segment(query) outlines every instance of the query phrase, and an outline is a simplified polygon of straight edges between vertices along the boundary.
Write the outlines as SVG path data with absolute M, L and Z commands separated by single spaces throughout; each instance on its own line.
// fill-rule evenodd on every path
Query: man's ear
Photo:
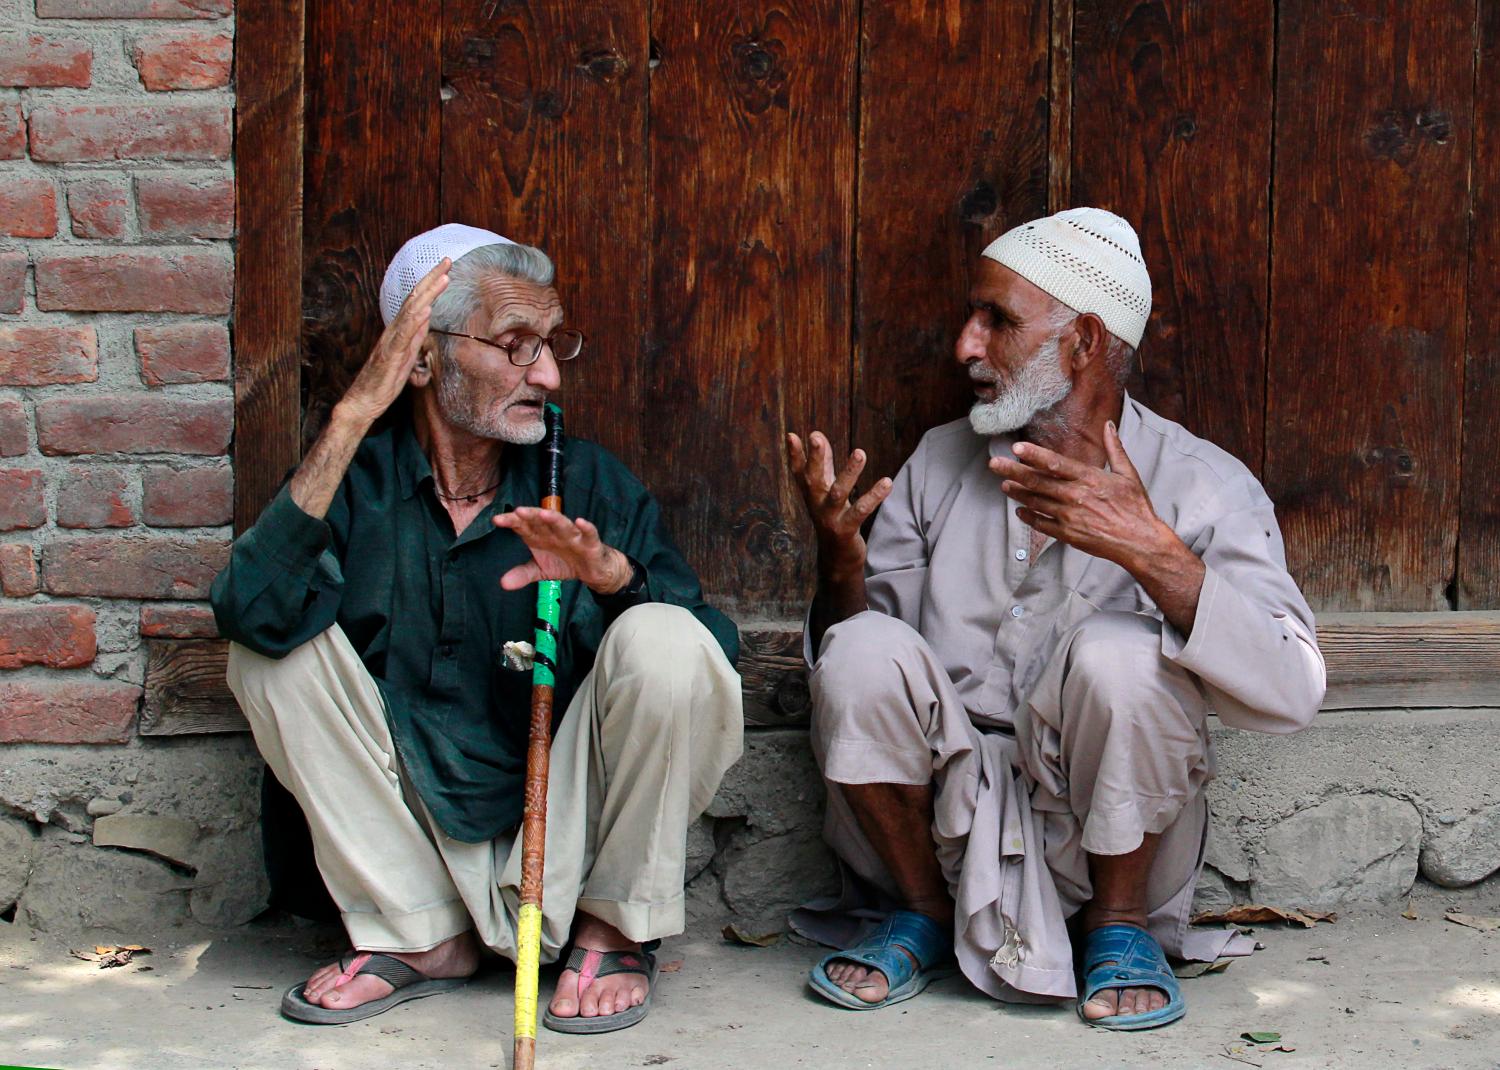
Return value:
M 1082 313 L 1073 322 L 1075 334 L 1073 347 L 1069 357 L 1075 372 L 1079 372 L 1090 366 L 1103 360 L 1108 346 L 1108 331 L 1100 318 L 1095 313 Z
M 408 379 L 409 385 L 419 389 L 429 386 L 435 376 L 438 358 L 438 347 L 433 337 L 430 333 L 421 343 L 418 355 Z

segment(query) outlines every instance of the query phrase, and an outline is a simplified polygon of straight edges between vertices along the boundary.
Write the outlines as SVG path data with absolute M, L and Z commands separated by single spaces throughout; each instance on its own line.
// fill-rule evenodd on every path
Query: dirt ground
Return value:
M 565 1037 L 541 1031 L 537 1066 L 551 1070 L 664 1066 L 674 1070 L 705 1068 L 1069 1068 L 1076 1067 L 1269 1068 L 1500 1068 L 1500 931 L 1479 931 L 1444 919 L 1450 906 L 1475 915 L 1500 916 L 1500 887 L 1462 895 L 1419 893 L 1412 921 L 1398 907 L 1354 912 L 1312 929 L 1258 926 L 1264 950 L 1224 971 L 1183 982 L 1189 1016 L 1167 1030 L 1115 1035 L 1083 1026 L 1069 1007 L 1019 1008 L 995 1004 L 958 979 L 942 982 L 917 999 L 877 1013 L 844 1012 L 808 994 L 802 979 L 821 951 L 787 941 L 764 949 L 726 944 L 716 932 L 693 932 L 665 944 L 661 961 L 681 965 L 661 976 L 652 1016 L 636 1028 L 602 1037 Z M 337 929 L 263 923 L 222 934 L 81 934 L 70 940 L 6 929 L 0 936 L 0 1063 L 73 1070 L 153 1068 L 315 1070 L 502 1068 L 509 1064 L 512 973 L 497 962 L 463 990 L 407 1004 L 381 1016 L 345 1027 L 304 1027 L 281 1020 L 275 1011 L 283 988 L 338 951 Z M 153 948 L 124 967 L 105 969 L 69 954 L 123 939 Z M 1279 1032 L 1290 1053 L 1239 1039 L 1248 1030 Z M 553 971 L 543 973 L 543 993 L 550 990 Z

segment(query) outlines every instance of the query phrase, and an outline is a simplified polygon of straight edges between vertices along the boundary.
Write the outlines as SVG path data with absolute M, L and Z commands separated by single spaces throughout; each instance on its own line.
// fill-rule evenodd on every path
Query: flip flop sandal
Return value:
M 819 995 L 844 1008 L 854 1010 L 873 1010 L 909 999 L 919 994 L 931 983 L 955 973 L 951 936 L 929 917 L 912 911 L 895 911 L 865 940 L 851 948 L 831 953 L 814 966 L 809 977 L 809 986 Z M 828 978 L 827 967 L 835 961 L 849 961 L 879 970 L 888 979 L 889 993 L 883 1001 L 870 1003 L 847 991 Z
M 634 973 L 647 977 L 647 993 L 642 1003 L 608 1015 L 589 1017 L 579 1015 L 564 1017 L 553 1014 L 549 1007 L 543 1014 L 543 1023 L 549 1029 L 558 1033 L 595 1034 L 611 1032 L 635 1025 L 646 1017 L 651 1005 L 658 973 L 657 961 L 653 953 L 659 945 L 659 941 L 651 941 L 642 945 L 642 951 L 615 951 L 607 952 L 573 947 L 563 968 L 578 971 L 578 997 L 597 979 L 615 974 Z
M 1086 935 L 1083 963 L 1083 980 L 1077 1006 L 1079 1017 L 1089 1025 L 1112 1030 L 1138 1030 L 1154 1028 L 1175 1022 L 1185 1015 L 1186 1007 L 1177 978 L 1173 974 L 1157 940 L 1144 930 L 1131 925 L 1116 924 L 1102 926 Z M 1156 987 L 1167 996 L 1167 1004 L 1160 1010 L 1132 1015 L 1116 1015 L 1092 1020 L 1084 1016 L 1083 1006 L 1101 991 Z
M 462 987 L 470 978 L 429 978 L 392 956 L 380 953 L 357 952 L 340 960 L 341 975 L 334 986 L 340 986 L 363 974 L 375 975 L 393 986 L 394 991 L 386 996 L 349 1008 L 327 1008 L 307 1000 L 304 994 L 305 982 L 296 983 L 284 993 L 280 1008 L 282 1015 L 291 1020 L 314 1024 L 345 1024 L 377 1015 L 401 1003 Z

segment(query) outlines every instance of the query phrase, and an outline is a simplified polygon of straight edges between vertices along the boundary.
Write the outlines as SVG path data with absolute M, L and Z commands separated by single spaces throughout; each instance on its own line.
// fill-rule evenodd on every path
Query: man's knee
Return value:
M 700 671 L 707 660 L 723 657 L 721 648 L 706 627 L 688 609 L 664 603 L 647 603 L 627 609 L 606 629 L 600 645 L 599 660 L 612 665 L 628 664 L 634 671 L 648 672 L 668 680 L 693 675 Z
M 874 708 L 868 697 L 902 694 L 908 690 L 905 680 L 907 669 L 925 643 L 920 634 L 900 619 L 876 611 L 868 610 L 848 618 L 829 629 L 825 635 L 811 678 L 812 716 L 821 726 L 830 727 L 832 723 Z
M 733 672 L 713 634 L 687 608 L 661 603 L 649 603 L 627 609 L 605 631 L 597 661 L 604 669 L 607 681 L 629 677 L 632 686 L 657 695 L 691 694 L 702 689 L 710 679 L 733 677 Z M 660 701 L 631 704 L 630 716 L 634 720 L 692 716 L 692 704 Z M 731 699 L 739 697 L 737 687 Z
M 1062 699 L 1064 717 L 1112 721 L 1122 717 L 1156 720 L 1164 716 L 1177 718 L 1202 705 L 1200 693 L 1190 674 L 1166 658 L 1161 651 L 1161 623 L 1148 615 L 1119 612 L 1100 612 L 1083 621 L 1069 641 Z
M 287 705 L 298 706 L 309 688 L 329 677 L 330 649 L 335 640 L 336 625 L 294 648 L 281 658 L 266 657 L 238 643 L 229 643 L 226 670 L 226 682 L 248 718 L 271 715 Z

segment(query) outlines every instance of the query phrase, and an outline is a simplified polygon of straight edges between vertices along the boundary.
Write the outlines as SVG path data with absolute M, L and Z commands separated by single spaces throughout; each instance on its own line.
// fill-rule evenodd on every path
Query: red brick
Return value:
M 18 251 L 0 252 L 0 313 L 19 313 L 24 311 L 25 287 L 25 279 L 29 261 L 26 253 Z
M 40 450 L 47 455 L 110 453 L 140 454 L 169 453 L 200 455 L 222 455 L 229 445 L 233 418 L 231 398 L 207 400 L 175 398 L 142 393 L 81 398 L 61 397 L 41 399 L 34 404 Z
M 40 665 L 52 668 L 75 668 L 90 665 L 96 653 L 94 610 L 84 606 L 53 604 L 32 604 L 23 606 L 0 606 L 0 669 L 17 669 L 27 665 Z
M 0 234 L 15 237 L 38 238 L 53 237 L 57 231 L 57 202 L 55 189 L 50 181 L 40 176 L 9 175 L 0 186 Z
M 0 325 L 0 386 L 37 386 L 49 384 L 90 382 L 97 379 L 97 348 L 95 330 L 90 326 L 56 326 Z
M 131 738 L 142 688 L 114 681 L 93 680 L 88 682 L 58 679 L 17 681 L 0 683 L 0 743 L 125 743 Z
M 162 32 L 141 38 L 134 45 L 132 57 L 144 87 L 149 91 L 206 89 L 226 86 L 229 81 L 232 56 L 232 39 L 228 33 L 194 32 Z
M 21 402 L 16 399 L 0 399 L 0 456 L 18 456 L 26 453 L 29 448 L 29 438 L 26 412 Z
M 228 256 L 218 251 L 195 251 L 132 249 L 118 252 L 84 252 L 37 256 L 36 265 L 36 307 L 47 310 L 104 311 L 156 311 L 224 314 L 230 310 L 232 295 L 232 267 Z
M 140 176 L 136 181 L 136 195 L 142 235 L 155 238 L 193 238 L 220 239 L 232 237 L 234 233 L 235 211 L 233 181 L 226 175 L 213 175 L 194 180 L 162 175 Z
M 183 639 L 196 638 L 215 638 L 219 635 L 212 610 L 202 605 L 159 605 L 143 604 L 140 609 L 139 626 L 142 637 Z M 0 547 L 0 556 L 4 548 Z
M 0 159 L 20 159 L 25 155 L 26 143 L 26 126 L 23 118 L 19 99 L 0 99 Z
M 57 486 L 56 521 L 59 526 L 69 528 L 131 527 L 135 520 L 133 508 L 127 501 L 128 481 L 126 473 L 121 468 L 80 466 L 68 469 L 62 476 Z
M 19 87 L 86 87 L 90 86 L 93 49 L 86 40 L 32 34 L 0 33 L 0 85 Z
M 36 14 L 42 18 L 112 19 L 117 18 L 162 19 L 208 19 L 228 16 L 233 9 L 233 0 L 36 0 Z
M 45 521 L 45 504 L 43 498 L 43 479 L 40 470 L 20 469 L 0 469 L 0 531 L 40 527 Z
M 171 160 L 228 159 L 231 143 L 230 108 L 223 104 L 150 104 L 146 105 L 58 105 L 33 107 L 29 121 L 31 155 L 35 160 L 55 162 L 161 158 Z
M 147 524 L 162 527 L 192 527 L 225 525 L 231 522 L 233 509 L 232 474 L 228 467 L 173 469 L 165 466 L 148 468 L 143 474 L 143 493 L 142 516 Z
M 184 600 L 206 598 L 212 580 L 228 561 L 228 540 L 171 538 L 160 536 L 98 536 L 53 540 L 44 547 L 42 569 L 44 589 L 51 594 L 105 597 Z
M 29 597 L 39 592 L 39 575 L 34 554 L 30 545 L 22 543 L 0 543 L 0 592 L 9 597 Z
M 142 380 L 150 386 L 227 380 L 230 370 L 229 334 L 226 325 L 215 323 L 183 323 L 149 327 L 136 328 L 134 337 L 141 364 Z
M 74 237 L 115 240 L 126 235 L 129 190 L 125 179 L 114 177 L 94 177 L 69 183 L 67 193 L 68 208 L 72 221 L 71 229 Z

